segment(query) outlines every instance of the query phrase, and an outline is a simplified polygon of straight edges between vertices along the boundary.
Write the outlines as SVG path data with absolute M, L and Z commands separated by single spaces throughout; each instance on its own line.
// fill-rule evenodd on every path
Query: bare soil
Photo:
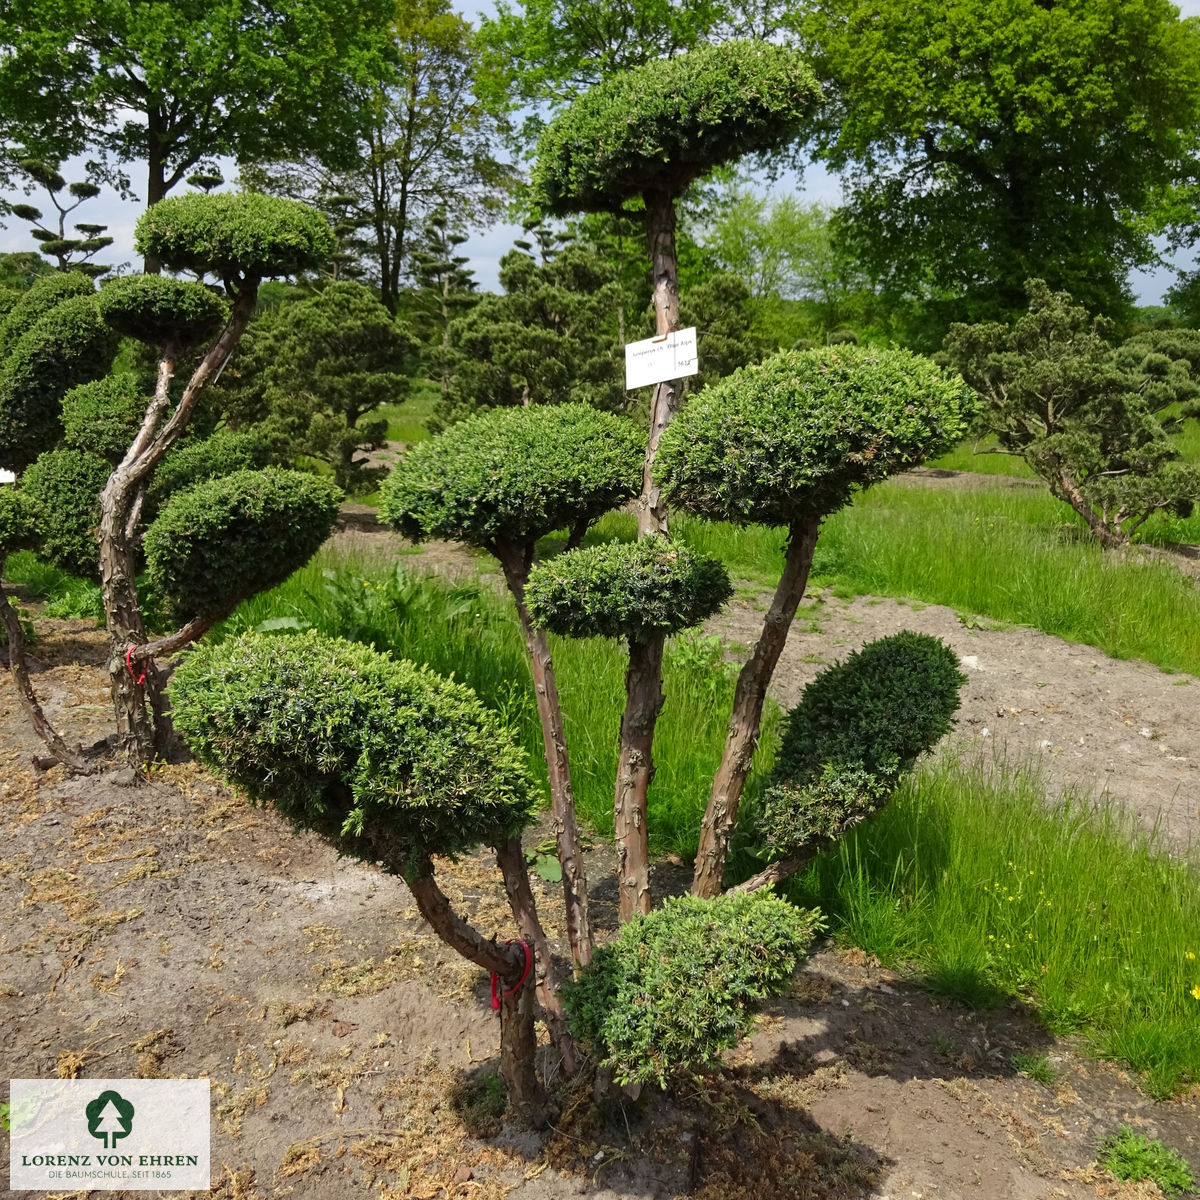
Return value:
M 374 1196 L 420 1200 L 699 1197 L 703 1200 L 870 1197 L 1015 1199 L 1156 1196 L 1151 1185 L 1118 1185 L 1094 1164 L 1097 1141 L 1123 1123 L 1164 1139 L 1200 1169 L 1200 1092 L 1166 1104 L 1149 1100 L 1126 1074 L 1052 1038 L 1020 1008 L 980 1014 L 930 995 L 860 953 L 820 949 L 718 1075 L 597 1111 L 586 1085 L 554 1081 L 562 1114 L 546 1134 L 526 1134 L 506 1124 L 496 1105 L 497 1025 L 487 1003 L 488 980 L 428 934 L 403 883 L 370 867 L 340 862 L 326 845 L 232 795 L 193 765 L 160 768 L 150 781 L 124 787 L 120 771 L 85 780 L 31 768 L 34 745 L 6 677 L 0 689 L 0 1073 L 7 1077 L 208 1076 L 213 1088 L 213 1193 L 224 1200 Z M 1197 681 L 1024 630 L 967 628 L 949 609 L 827 598 L 792 631 L 774 686 L 786 706 L 822 665 L 868 639 L 906 627 L 942 635 L 961 655 L 970 677 L 956 741 L 972 754 L 1041 762 L 1052 785 L 1102 787 L 1148 822 L 1159 816 L 1181 843 L 1196 833 Z M 69 739 L 89 743 L 109 731 L 100 635 L 86 622 L 39 622 L 37 687 Z M 480 856 L 441 866 L 449 894 L 485 930 L 513 936 L 497 871 Z M 762 612 L 743 604 L 710 626 L 732 642 L 752 643 Z M 1059 1080 L 1047 1088 L 1014 1072 L 1013 1054 L 1048 1054 Z M 471 557 L 438 549 L 413 561 L 470 570 Z M 543 890 L 552 938 L 561 936 L 561 906 Z M 611 920 L 612 884 L 595 886 L 601 920 Z M 685 874 L 662 863 L 655 882 L 660 895 Z M 607 846 L 594 847 L 593 866 L 612 861 Z

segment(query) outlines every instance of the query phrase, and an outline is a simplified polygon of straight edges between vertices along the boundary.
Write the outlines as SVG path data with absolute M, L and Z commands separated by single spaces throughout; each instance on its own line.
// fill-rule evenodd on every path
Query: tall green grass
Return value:
M 1145 1072 L 1148 1088 L 1162 1096 L 1200 1081 L 1200 878 L 1195 865 L 1171 858 L 1160 840 L 1114 806 L 1067 796 L 1058 807 L 1047 807 L 1043 785 L 1029 773 L 970 770 L 951 759 L 930 763 L 904 785 L 891 805 L 824 855 L 791 888 L 798 902 L 818 905 L 830 916 L 833 935 L 894 965 L 906 965 L 930 988 L 978 1004 L 1018 996 L 1034 1007 L 1054 1034 L 1080 1034 L 1094 1052 Z
M 954 493 L 886 484 L 871 490 L 823 525 L 813 567 L 817 581 L 839 583 L 860 593 L 915 598 L 1034 627 L 1069 640 L 1094 645 L 1113 657 L 1141 657 L 1164 668 L 1200 674 L 1200 591 L 1193 580 L 1165 562 L 1103 551 L 1072 523 L 1063 524 L 1066 508 L 1044 493 L 1006 490 Z
M 212 635 L 219 639 L 253 627 L 279 631 L 309 627 L 385 649 L 468 683 L 489 705 L 502 712 L 523 742 L 536 777 L 546 779 L 542 745 L 525 645 L 510 597 L 484 581 L 453 582 L 406 572 L 404 565 L 323 555 L 277 588 L 245 603 Z M 733 693 L 733 673 L 716 638 L 682 637 L 669 642 L 664 669 L 665 704 L 656 734 L 655 753 L 658 769 L 651 789 L 648 825 L 652 849 L 657 853 L 694 854 L 709 781 L 719 762 Z M 627 654 L 623 645 L 604 639 L 550 639 L 564 711 L 577 804 L 583 817 L 601 833 L 611 833 L 613 789 Z M 776 711 L 772 706 L 764 721 L 766 747 L 756 757 L 754 787 L 772 762 Z

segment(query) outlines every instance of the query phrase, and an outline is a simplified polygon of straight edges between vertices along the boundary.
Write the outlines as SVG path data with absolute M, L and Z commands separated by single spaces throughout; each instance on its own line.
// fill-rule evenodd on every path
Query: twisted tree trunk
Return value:
M 819 528 L 819 518 L 812 517 L 790 526 L 784 569 L 764 621 L 763 629 L 751 655 L 739 673 L 723 756 L 714 780 L 703 820 L 691 894 L 711 898 L 721 893 L 725 863 L 741 797 L 757 744 L 767 687 L 785 643 L 795 613 L 804 593 Z
M 405 878 L 422 916 L 445 943 L 469 961 L 498 976 L 505 986 L 500 1011 L 501 1074 L 507 1088 L 509 1103 L 519 1121 L 533 1128 L 544 1128 L 552 1116 L 552 1106 L 536 1073 L 536 1035 L 534 1027 L 534 985 L 532 977 L 519 984 L 525 969 L 524 951 L 517 945 L 502 945 L 485 938 L 455 912 L 435 881 L 431 863 L 425 861 L 417 875 Z

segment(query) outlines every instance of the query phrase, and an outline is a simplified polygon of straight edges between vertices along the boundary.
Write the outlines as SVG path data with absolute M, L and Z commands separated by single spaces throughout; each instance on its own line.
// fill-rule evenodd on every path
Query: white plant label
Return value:
M 626 391 L 666 381 L 698 374 L 697 333 L 695 326 L 682 330 L 672 331 L 664 338 L 649 339 L 625 345 L 626 372 Z

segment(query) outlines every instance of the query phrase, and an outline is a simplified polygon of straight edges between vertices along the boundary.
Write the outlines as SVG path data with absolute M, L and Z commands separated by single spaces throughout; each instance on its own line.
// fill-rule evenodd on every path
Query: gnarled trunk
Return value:
M 536 992 L 553 1045 L 560 1057 L 565 1075 L 575 1075 L 579 1066 L 577 1048 L 569 1031 L 561 994 L 562 986 L 547 938 L 540 921 L 527 870 L 521 839 L 515 836 L 496 848 L 497 861 L 502 873 L 512 912 L 522 937 L 533 949 L 536 967 Z
M 570 776 L 569 758 L 562 712 L 546 632 L 534 626 L 525 599 L 525 591 L 532 559 L 532 544 L 498 541 L 491 548 L 500 563 L 509 589 L 513 596 L 524 634 L 532 671 L 536 703 L 541 725 L 551 798 L 552 815 L 562 874 L 568 941 L 577 966 L 586 966 L 591 960 L 593 945 L 581 843 Z
M 764 621 L 763 629 L 750 657 L 739 673 L 723 756 L 714 780 L 702 824 L 691 894 L 711 898 L 721 893 L 724 867 L 742 793 L 757 745 L 766 691 L 806 585 L 819 527 L 819 518 L 813 517 L 793 525 L 789 532 L 784 569 Z
M 661 680 L 664 638 L 655 637 L 647 642 L 630 642 L 626 684 L 626 705 L 621 724 L 619 757 L 614 796 L 614 830 L 617 848 L 619 917 L 622 924 L 637 914 L 649 914 L 651 903 L 647 819 L 648 789 L 655 772 L 652 749 L 655 726 L 664 701 Z
M 552 1106 L 536 1073 L 536 1035 L 534 1027 L 534 983 L 531 977 L 520 983 L 525 971 L 525 954 L 521 946 L 500 944 L 484 938 L 455 912 L 435 881 L 431 863 L 425 862 L 416 876 L 405 878 L 422 916 L 445 943 L 469 961 L 498 976 L 504 985 L 500 1011 L 501 1071 L 513 1111 L 520 1121 L 534 1128 L 544 1128 L 552 1114 Z

